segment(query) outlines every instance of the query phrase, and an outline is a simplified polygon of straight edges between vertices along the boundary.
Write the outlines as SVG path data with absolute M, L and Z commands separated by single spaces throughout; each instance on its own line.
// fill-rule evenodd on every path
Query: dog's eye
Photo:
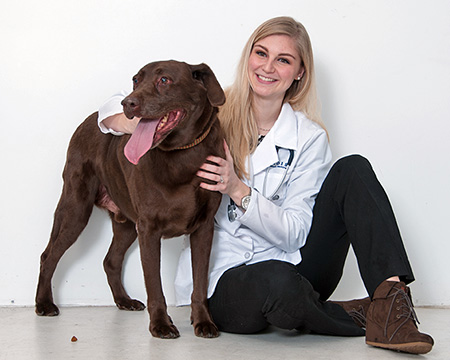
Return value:
M 164 76 L 162 76 L 158 81 L 158 86 L 161 85 L 167 85 L 172 83 L 172 82 L 168 77 Z
M 133 90 L 136 89 L 137 85 L 138 85 L 139 81 L 137 76 L 135 76 L 132 78 L 133 86 Z

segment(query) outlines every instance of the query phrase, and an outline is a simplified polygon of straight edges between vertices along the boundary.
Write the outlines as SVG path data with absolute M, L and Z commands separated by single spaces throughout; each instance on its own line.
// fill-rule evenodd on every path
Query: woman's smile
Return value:
M 265 77 L 261 75 L 257 75 L 258 79 L 262 80 L 264 82 L 273 82 L 277 81 L 274 79 L 270 79 L 272 78 Z

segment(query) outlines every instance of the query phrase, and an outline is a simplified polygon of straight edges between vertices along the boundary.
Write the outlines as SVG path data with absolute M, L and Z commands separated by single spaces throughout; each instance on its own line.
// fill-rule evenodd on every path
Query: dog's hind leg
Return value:
M 57 265 L 60 259 L 66 251 L 77 239 L 87 224 L 92 211 L 99 184 L 98 180 L 91 171 L 87 171 L 86 167 L 80 166 L 78 171 L 65 171 L 64 178 L 64 185 L 61 197 L 55 212 L 53 227 L 48 245 L 41 256 L 41 261 L 39 278 L 36 295 L 36 305 L 35 310 L 38 315 L 45 316 L 55 316 L 59 314 L 59 308 L 53 303 L 53 298 L 51 281 Z
M 109 285 L 111 289 L 117 307 L 122 310 L 139 311 L 145 309 L 145 305 L 141 302 L 130 298 L 123 286 L 122 277 L 122 267 L 125 254 L 137 237 L 136 226 L 132 221 L 128 220 L 120 223 L 114 220 L 112 221 L 114 234 L 112 243 L 106 256 L 103 263 L 105 271 L 107 275 Z M 114 213 L 110 216 L 114 219 Z

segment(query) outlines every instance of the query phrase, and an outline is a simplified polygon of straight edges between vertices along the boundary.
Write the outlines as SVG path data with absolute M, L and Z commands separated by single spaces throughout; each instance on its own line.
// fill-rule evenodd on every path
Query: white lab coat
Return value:
M 228 269 L 244 264 L 250 264 L 273 259 L 290 262 L 297 265 L 301 260 L 300 248 L 304 245 L 311 226 L 314 202 L 324 179 L 329 170 L 332 158 L 326 133 L 321 127 L 309 119 L 301 112 L 295 112 L 289 104 L 284 104 L 278 119 L 273 127 L 248 160 L 249 179 L 245 181 L 253 190 L 248 210 L 244 213 L 237 207 L 237 219 L 231 222 L 228 217 L 229 197 L 225 194 L 215 218 L 216 223 L 210 260 L 208 297 L 211 297 L 221 275 Z M 185 238 L 185 247 L 180 256 L 175 281 L 176 300 L 178 305 L 189 305 L 192 291 L 191 253 L 188 238 Z M 289 149 L 293 150 L 294 157 L 291 166 L 285 170 L 290 153 Z
M 103 122 L 106 118 L 123 112 L 122 100 L 130 94 L 130 92 L 126 90 L 122 90 L 109 98 L 106 102 L 102 104 L 98 111 L 98 125 L 101 131 L 106 134 L 110 133 L 117 136 L 121 136 L 125 134 L 114 130 L 106 126 Z

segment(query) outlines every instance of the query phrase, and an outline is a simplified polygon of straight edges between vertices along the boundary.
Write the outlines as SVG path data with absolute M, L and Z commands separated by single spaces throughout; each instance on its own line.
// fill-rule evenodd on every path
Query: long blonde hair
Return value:
M 289 103 L 294 110 L 302 111 L 308 118 L 319 124 L 325 129 L 321 119 L 316 89 L 312 48 L 308 33 L 302 24 L 289 17 L 276 17 L 261 24 L 253 33 L 244 47 L 238 67 L 235 81 L 225 92 L 227 101 L 220 109 L 219 118 L 225 133 L 225 137 L 233 158 L 235 170 L 239 178 L 248 177 L 246 170 L 245 162 L 249 154 L 253 153 L 257 147 L 258 130 L 252 107 L 252 91 L 248 76 L 248 60 L 255 43 L 270 35 L 288 35 L 293 39 L 305 70 L 301 80 L 295 80 L 285 94 L 284 103 Z

